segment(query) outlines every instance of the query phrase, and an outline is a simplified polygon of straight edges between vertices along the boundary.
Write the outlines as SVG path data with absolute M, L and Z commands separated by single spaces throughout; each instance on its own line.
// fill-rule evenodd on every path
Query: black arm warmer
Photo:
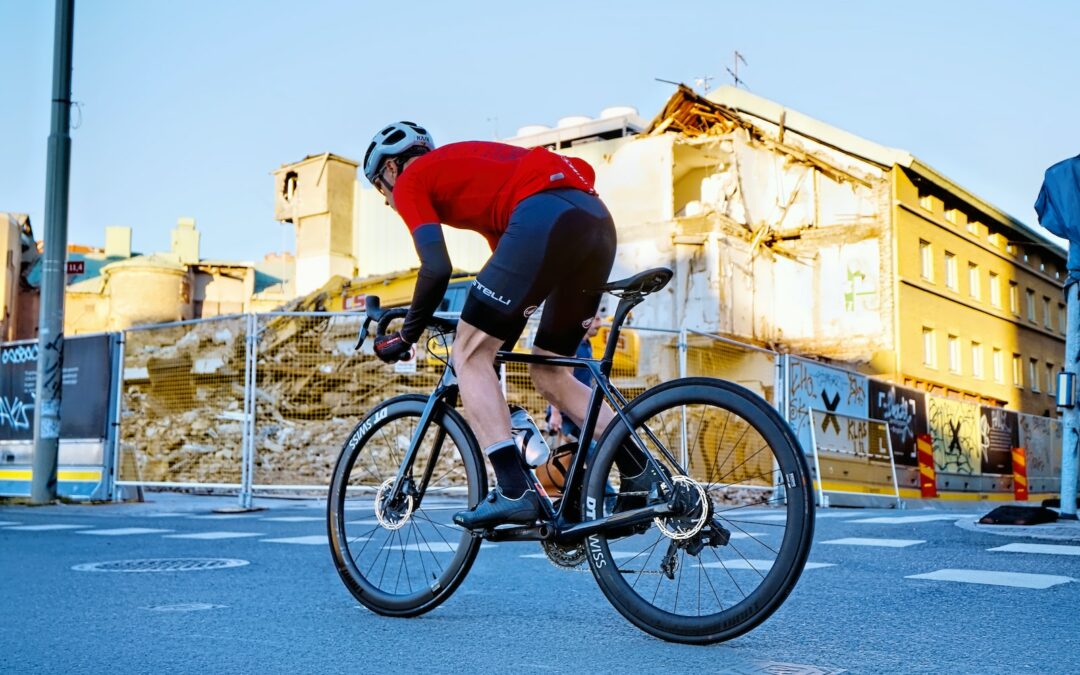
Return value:
M 412 301 L 401 332 L 405 340 L 411 343 L 416 343 L 445 295 L 452 272 L 452 267 L 440 225 L 436 223 L 421 225 L 413 233 L 414 244 L 421 263 Z

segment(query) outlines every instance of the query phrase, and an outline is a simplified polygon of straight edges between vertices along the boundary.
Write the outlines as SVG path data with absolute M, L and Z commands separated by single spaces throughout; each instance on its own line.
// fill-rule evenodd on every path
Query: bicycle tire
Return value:
M 625 618 L 644 631 L 667 641 L 692 644 L 709 644 L 732 639 L 758 626 L 779 608 L 799 580 L 810 549 L 815 525 L 811 475 L 800 445 L 788 425 L 765 400 L 737 384 L 709 378 L 688 378 L 663 384 L 634 399 L 624 411 L 639 438 L 645 440 L 651 454 L 657 456 L 645 426 L 659 439 L 657 428 L 676 427 L 674 433 L 687 440 L 687 468 L 675 464 L 667 469 L 672 473 L 714 474 L 730 469 L 729 474 L 720 476 L 716 484 L 698 481 L 711 503 L 710 510 L 732 533 L 732 540 L 720 546 L 707 546 L 696 554 L 677 549 L 671 558 L 674 543 L 653 524 L 631 536 L 593 535 L 586 540 L 589 565 L 604 595 Z M 584 484 L 583 517 L 591 519 L 613 511 L 612 498 L 604 494 L 618 470 L 614 459 L 629 435 L 626 426 L 617 420 L 606 431 Z M 694 604 L 680 614 L 680 591 L 687 566 L 697 575 L 697 616 L 690 615 Z M 768 447 L 774 458 L 773 466 L 750 478 L 747 463 L 764 464 L 764 458 L 750 454 L 748 437 L 765 443 L 756 453 Z M 647 598 L 650 581 L 640 583 L 652 557 L 662 543 L 667 551 L 660 562 L 656 590 Z M 636 545 L 623 546 L 623 542 L 656 535 L 657 539 L 645 560 L 643 550 L 626 562 Z M 737 600 L 727 607 L 717 589 L 727 578 L 713 579 L 711 570 L 724 571 L 743 598 L 723 587 L 724 594 Z M 662 599 L 670 601 L 675 574 L 678 578 L 673 608 L 661 607 L 657 600 L 664 577 L 670 580 Z M 744 549 L 774 551 L 776 559 L 761 561 L 744 557 Z M 710 589 L 720 610 L 702 615 L 701 602 Z M 755 577 L 762 577 L 756 588 L 747 595 L 738 580 Z M 772 509 L 775 503 L 783 503 L 783 514 L 755 514 L 750 508 Z M 741 426 L 742 434 L 721 461 L 724 440 L 733 438 Z M 721 482 L 729 475 L 748 475 L 746 485 Z M 784 527 L 779 549 L 773 549 L 768 538 Z M 691 424 L 699 418 L 702 426 L 694 432 L 685 420 L 689 414 Z M 713 440 L 718 446 L 714 459 L 708 459 Z M 611 544 L 632 549 L 612 553 Z M 767 529 L 771 525 L 773 532 L 750 532 L 747 528 Z M 672 412 L 673 424 L 662 421 Z M 750 506 L 738 505 L 739 500 L 750 500 Z M 733 550 L 743 559 L 729 559 Z M 717 507 L 716 499 L 731 500 L 723 504 Z M 758 515 L 760 522 L 745 519 Z
M 351 432 L 336 463 L 328 497 L 327 524 L 331 553 L 337 570 L 346 587 L 361 604 L 378 614 L 399 617 L 417 616 L 432 610 L 446 600 L 464 580 L 478 552 L 481 540 L 461 528 L 435 520 L 424 508 L 426 495 L 420 495 L 420 505 L 398 529 L 388 530 L 378 513 L 374 519 L 352 520 L 365 502 L 349 498 L 350 486 L 370 493 L 375 485 L 393 477 L 402 461 L 393 450 L 405 450 L 412 435 L 407 426 L 418 421 L 429 399 L 419 395 L 402 395 L 388 400 L 375 407 Z M 487 480 L 476 439 L 457 411 L 439 403 L 414 464 L 414 471 L 422 473 L 440 432 L 445 432 L 437 462 L 444 464 L 459 463 L 461 473 L 446 483 L 465 481 L 468 507 L 476 505 L 487 490 Z M 383 537 L 382 575 L 376 583 L 374 576 L 381 557 L 377 557 L 366 574 L 358 563 L 369 545 L 380 537 L 380 529 Z M 394 592 L 388 592 L 385 573 L 392 557 L 396 562 L 399 553 L 409 592 L 400 593 L 402 569 L 398 569 Z M 376 460 L 377 443 L 386 443 L 383 455 Z M 448 458 L 445 452 L 448 447 L 456 448 L 456 456 Z M 365 454 L 369 456 L 358 469 L 356 464 Z M 443 564 L 442 555 L 451 555 L 448 563 Z M 407 567 L 410 558 L 414 560 L 412 571 Z M 364 526 L 358 533 L 349 529 Z M 351 481 L 355 469 L 360 473 Z M 418 573 L 425 583 L 419 584 Z M 445 511 L 461 507 L 450 506 Z

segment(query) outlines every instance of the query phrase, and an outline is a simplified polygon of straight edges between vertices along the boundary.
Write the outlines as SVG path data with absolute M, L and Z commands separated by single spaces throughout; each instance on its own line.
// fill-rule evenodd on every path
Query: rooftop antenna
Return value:
M 710 89 L 711 82 L 716 78 L 710 75 L 704 75 L 700 77 L 695 79 L 695 85 L 701 88 L 702 94 L 707 94 Z
M 733 60 L 733 68 L 726 68 L 727 72 L 732 76 L 735 86 L 738 87 L 741 83 L 744 88 L 748 88 L 744 80 L 740 79 L 738 75 L 739 64 L 740 60 L 744 66 L 748 65 L 742 54 L 737 50 L 735 50 Z

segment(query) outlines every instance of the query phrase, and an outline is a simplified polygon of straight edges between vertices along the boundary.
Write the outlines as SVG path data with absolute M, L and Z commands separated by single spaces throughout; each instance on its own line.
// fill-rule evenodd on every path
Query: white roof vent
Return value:
M 516 133 L 517 137 L 528 136 L 551 130 L 549 126 L 538 124 L 533 125 L 526 125 L 519 128 Z
M 578 126 L 592 121 L 591 117 L 577 115 L 579 116 L 569 116 L 559 119 L 557 123 L 557 128 L 568 128 Z
M 603 109 L 600 114 L 600 119 L 608 119 L 632 115 L 634 116 L 638 115 L 638 111 L 635 107 L 629 106 L 614 106 Z

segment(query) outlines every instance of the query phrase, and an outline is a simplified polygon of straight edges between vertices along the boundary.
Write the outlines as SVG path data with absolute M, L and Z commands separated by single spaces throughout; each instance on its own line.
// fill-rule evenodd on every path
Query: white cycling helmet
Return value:
M 434 149 L 434 142 L 431 135 L 422 127 L 412 122 L 402 121 L 388 125 L 374 136 L 365 154 L 363 165 L 363 170 L 369 182 L 374 183 L 385 160 L 399 155 L 414 148 Z

